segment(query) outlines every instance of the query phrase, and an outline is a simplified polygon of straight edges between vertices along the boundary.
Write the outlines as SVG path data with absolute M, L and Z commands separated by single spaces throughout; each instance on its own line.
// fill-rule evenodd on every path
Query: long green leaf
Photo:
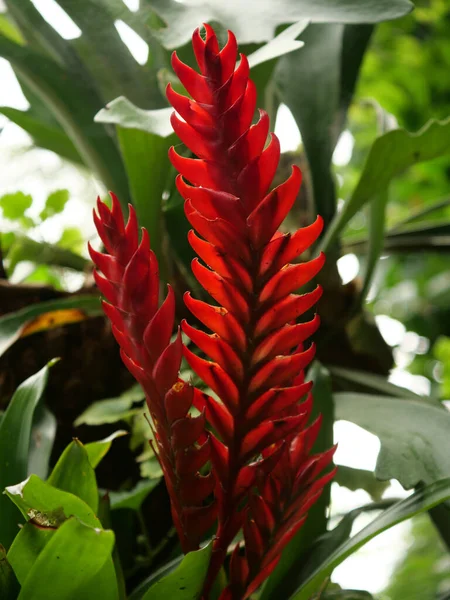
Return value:
M 370 150 L 361 176 L 357 185 L 350 198 L 333 220 L 322 242 L 322 249 L 326 251 L 351 219 L 365 204 L 374 198 L 384 190 L 392 179 L 413 164 L 430 160 L 450 153 L 450 118 L 443 121 L 432 120 L 416 133 L 410 133 L 403 129 L 392 130 L 376 139 Z
M 33 304 L 13 313 L 8 313 L 0 318 L 0 356 L 21 336 L 22 332 L 29 322 L 40 315 L 54 311 L 69 309 L 74 309 L 82 311 L 87 316 L 96 316 L 102 314 L 100 302 L 96 296 L 92 295 L 74 295 L 65 298 L 39 303 Z
M 177 569 L 167 576 L 156 582 L 146 593 L 143 597 L 143 600 L 160 600 L 163 598 L 173 598 L 179 600 L 199 600 L 208 568 L 212 550 L 212 544 L 209 545 L 200 550 L 190 553 L 185 556 Z
M 109 99 L 117 97 L 125 91 L 132 101 L 146 107 L 151 106 L 156 108 L 164 105 L 164 100 L 158 89 L 156 75 L 156 70 L 148 65 L 139 65 L 128 50 L 121 38 L 115 26 L 116 20 L 129 21 L 131 16 L 129 9 L 119 0 L 82 0 L 58 0 L 59 4 L 82 30 L 82 36 L 74 41 L 74 45 L 93 77 L 101 87 L 103 96 Z
M 329 370 L 333 378 L 364 389 L 364 391 L 377 392 L 391 396 L 396 396 L 400 398 L 409 398 L 419 400 L 424 400 L 424 397 L 417 394 L 406 388 L 398 386 L 387 381 L 384 377 L 367 372 L 339 367 L 329 366 Z
M 303 19 L 309 20 L 314 23 L 334 22 L 345 23 L 373 23 L 400 17 L 412 10 L 413 6 L 408 0 L 379 0 L 375 3 L 371 0 L 316 0 L 312 3 L 308 0 L 283 0 L 263 4 L 257 0 L 248 0 L 244 3 L 236 1 L 222 0 L 205 0 L 196 2 L 180 3 L 173 0 L 146 0 L 147 10 L 159 14 L 166 27 L 154 32 L 168 49 L 176 48 L 188 42 L 192 31 L 202 23 L 213 21 L 220 23 L 234 32 L 241 44 L 265 42 L 272 39 L 277 26 L 283 24 L 297 22 Z
M 52 412 L 43 404 L 39 403 L 34 414 L 31 434 L 29 455 L 28 464 L 28 475 L 33 473 L 44 479 L 48 476 L 49 463 L 56 433 L 57 424 L 56 419 Z
M 17 509 L 3 493 L 4 488 L 24 479 L 27 475 L 31 432 L 34 412 L 43 394 L 48 378 L 48 365 L 19 386 L 7 408 L 0 424 L 0 543 L 7 549 L 18 532 L 18 523 L 22 520 Z
M 317 565 L 313 573 L 301 586 L 296 593 L 291 596 L 291 600 L 309 600 L 317 592 L 324 581 L 332 574 L 333 570 L 349 556 L 355 552 L 371 539 L 393 526 L 433 507 L 450 498 L 450 479 L 448 478 L 432 484 L 419 490 L 407 498 L 395 504 L 376 518 L 367 526 L 350 539 L 342 544 L 333 552 Z
M 10 61 L 15 71 L 50 108 L 74 144 L 86 165 L 97 174 L 106 187 L 115 191 L 125 205 L 128 199 L 125 173 L 116 147 L 104 128 L 92 124 L 92 119 L 103 103 L 94 90 L 89 87 L 72 72 L 65 69 L 56 62 L 33 50 L 28 46 L 20 46 L 0 35 L 0 55 Z
M 0 113 L 4 115 L 14 123 L 20 127 L 31 136 L 35 145 L 54 152 L 58 155 L 76 164 L 85 165 L 74 144 L 61 127 L 49 124 L 42 120 L 37 116 L 33 116 L 33 111 L 23 111 L 8 107 L 0 107 Z
M 85 448 L 78 439 L 74 439 L 66 448 L 60 457 L 48 479 L 47 483 L 59 489 L 72 493 L 84 501 L 96 513 L 98 509 L 98 492 L 95 473 Z
M 336 418 L 352 422 L 379 437 L 381 445 L 376 468 L 376 476 L 382 480 L 396 479 L 408 490 L 421 482 L 430 483 L 450 475 L 450 444 L 448 432 L 450 431 L 450 413 L 437 403 L 375 395 L 348 393 L 339 393 L 334 395 L 336 411 Z
M 84 271 L 89 263 L 87 259 L 67 249 L 54 244 L 50 244 L 45 242 L 39 242 L 25 236 L 16 236 L 15 240 L 11 246 L 7 256 L 9 262 L 8 267 L 9 272 L 12 273 L 19 262 L 24 261 L 30 261 L 34 263 L 73 269 L 77 271 Z
M 173 112 L 173 108 L 165 108 L 154 110 L 144 110 L 139 108 L 122 95 L 110 102 L 95 115 L 95 121 L 101 123 L 109 123 L 119 125 L 123 128 L 132 129 L 136 129 L 163 137 L 167 137 L 173 134 L 173 130 L 170 121 L 170 116 Z
M 161 278 L 165 279 L 167 275 L 164 268 L 164 257 L 162 251 L 162 208 L 163 194 L 165 190 L 170 167 L 170 163 L 167 157 L 167 152 L 175 137 L 163 137 L 143 131 L 125 128 L 118 126 L 117 130 L 121 151 L 127 174 L 132 198 L 137 214 L 140 225 L 146 228 L 150 236 L 151 246 L 159 261 Z
M 75 518 L 71 518 L 62 525 L 40 553 L 23 585 L 20 595 L 18 600 L 71 600 L 81 597 L 78 592 L 84 588 L 83 599 L 98 598 L 95 579 L 109 559 L 114 545 L 114 535 L 112 531 L 105 531 L 87 526 Z M 90 583 L 90 594 L 86 595 L 85 585 Z

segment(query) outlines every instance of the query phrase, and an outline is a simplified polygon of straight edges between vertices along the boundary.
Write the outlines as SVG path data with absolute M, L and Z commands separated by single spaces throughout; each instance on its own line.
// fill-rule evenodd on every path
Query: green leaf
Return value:
M 332 132 L 339 103 L 341 56 L 344 25 L 339 23 L 311 24 L 301 36 L 306 46 L 300 50 L 289 54 L 280 59 L 275 72 L 275 82 L 280 95 L 280 100 L 288 106 L 300 130 L 305 151 L 310 168 L 315 206 L 314 211 L 323 217 L 326 226 L 334 215 L 336 203 L 334 182 L 331 172 L 331 161 L 337 136 Z
M 123 420 L 127 420 L 132 416 L 141 412 L 141 408 L 132 408 L 133 404 L 137 402 L 143 403 L 144 397 L 144 393 L 140 385 L 136 384 L 116 398 L 110 398 L 96 402 L 89 406 L 74 422 L 75 428 L 83 424 L 90 425 L 100 425 L 109 423 L 113 423 Z
M 152 480 L 142 480 L 138 482 L 134 488 L 128 491 L 124 491 L 110 492 L 109 495 L 112 509 L 117 509 L 128 508 L 137 511 L 140 509 L 143 502 L 148 495 L 158 484 L 160 480 L 154 479 Z
M 339 465 L 336 475 L 333 481 L 339 485 L 353 491 L 360 489 L 365 490 L 371 497 L 373 501 L 380 501 L 384 492 L 390 486 L 389 481 L 385 482 L 377 480 L 373 472 L 363 469 L 359 469 L 341 465 Z
M 329 370 L 333 378 L 348 384 L 353 384 L 360 388 L 367 390 L 401 398 L 409 398 L 423 401 L 424 397 L 417 394 L 406 388 L 398 386 L 387 381 L 384 377 L 367 372 L 353 369 L 348 369 L 340 367 L 328 366 Z
M 91 527 L 101 528 L 101 524 L 91 507 L 75 495 L 56 488 L 45 482 L 35 475 L 31 475 L 28 479 L 19 484 L 7 487 L 6 494 L 20 510 L 22 514 L 43 527 L 58 527 L 70 517 L 75 516 Z
M 450 431 L 450 413 L 439 404 L 415 400 L 363 394 L 339 393 L 334 395 L 336 410 L 336 418 L 352 422 L 379 437 L 381 445 L 375 473 L 380 480 L 397 479 L 405 489 L 409 489 L 421 482 L 429 483 L 450 475 L 450 449 L 448 432 Z
M 17 236 L 7 255 L 8 263 L 8 270 L 11 275 L 18 263 L 24 261 L 29 261 L 39 265 L 41 264 L 73 269 L 77 271 L 84 271 L 89 263 L 87 259 L 65 248 L 44 242 L 39 242 L 24 236 Z
M 90 462 L 91 467 L 95 469 L 100 462 L 108 452 L 113 442 L 116 438 L 121 437 L 128 434 L 128 432 L 124 430 L 118 430 L 102 440 L 95 442 L 88 443 L 84 447 Z
M 37 558 L 37 557 L 57 530 L 51 527 L 43 527 L 30 521 L 23 525 L 18 534 L 15 538 L 8 552 L 8 559 L 13 568 L 18 580 L 22 586 Z
M 52 192 L 47 198 L 46 203 L 44 208 L 40 214 L 40 218 L 43 220 L 57 214 L 61 213 L 64 209 L 66 204 L 69 199 L 69 192 L 66 188 Z
M 63 158 L 79 165 L 84 165 L 83 160 L 72 141 L 67 135 L 62 127 L 50 124 L 46 122 L 37 115 L 35 116 L 33 110 L 23 111 L 8 107 L 0 107 L 0 113 L 4 115 L 11 121 L 20 127 L 30 135 L 34 143 L 38 147 L 43 148 L 54 152 Z
M 268 3 L 262 4 L 256 0 L 247 0 L 246 4 L 220 0 L 205 0 L 193 3 L 180 4 L 174 0 L 147 0 L 148 8 L 160 16 L 166 26 L 154 32 L 168 50 L 176 48 L 188 42 L 192 31 L 202 23 L 213 21 L 218 22 L 234 32 L 240 44 L 265 42 L 272 39 L 278 25 L 296 22 L 303 19 L 319 23 L 327 22 L 354 23 L 371 23 L 400 17 L 412 10 L 413 6 L 408 0 L 379 0 L 376 4 L 370 0 L 317 0 L 313 2 L 306 0 L 280 0 L 276 3 Z
M 87 596 L 83 594 L 83 599 L 98 598 L 95 587 L 96 581 L 95 576 L 100 573 L 110 557 L 114 544 L 114 535 L 112 531 L 106 531 L 89 527 L 75 518 L 71 518 L 62 525 L 50 540 L 37 558 L 23 585 L 20 595 L 18 600 L 73 600 L 80 597 L 79 590 L 90 582 L 91 593 Z
M 2 600 L 16 600 L 20 590 L 20 586 L 16 576 L 7 558 L 5 549 L 0 544 L 0 589 Z
M 75 227 L 68 227 L 64 229 L 58 242 L 58 244 L 61 248 L 70 249 L 77 251 L 79 251 L 85 246 L 85 241 L 82 233 L 79 228 Z
M 195 552 L 191 552 L 185 556 L 177 569 L 167 576 L 157 581 L 146 593 L 143 597 L 143 600 L 160 600 L 163 598 L 173 598 L 179 600 L 199 600 L 210 561 L 212 549 L 212 544 L 209 545 Z
M 433 507 L 450 498 L 450 478 L 436 482 L 417 491 L 407 498 L 395 504 L 376 518 L 367 526 L 351 538 L 343 543 L 316 566 L 314 571 L 305 583 L 301 585 L 295 594 L 291 596 L 291 600 L 309 600 L 320 588 L 323 582 L 332 574 L 333 570 L 349 556 L 355 552 L 371 539 L 393 526 Z
M 403 129 L 393 130 L 377 138 L 370 149 L 363 171 L 357 185 L 350 198 L 344 205 L 342 209 L 334 219 L 323 240 L 322 245 L 323 250 L 328 249 L 338 235 L 357 212 L 368 202 L 382 192 L 393 178 L 412 165 L 430 160 L 450 153 L 450 118 L 443 121 L 432 120 L 416 133 L 410 133 Z
M 168 137 L 173 134 L 173 130 L 169 120 L 173 110 L 172 108 L 165 108 L 154 110 L 144 110 L 137 107 L 124 96 L 120 96 L 109 103 L 95 115 L 94 121 L 101 123 L 111 123 L 127 129 L 136 129 L 162 137 Z
M 30 447 L 30 439 L 34 412 L 44 392 L 48 377 L 49 368 L 46 366 L 19 386 L 9 404 L 0 423 L 0 543 L 8 549 L 18 530 L 17 525 L 21 520 L 20 515 L 15 507 L 2 492 L 5 487 L 22 480 L 27 476 Z
M 155 572 L 149 576 L 137 586 L 129 596 L 129 600 L 142 600 L 144 597 L 146 592 L 158 581 L 167 575 L 171 573 L 179 566 L 183 559 L 183 555 L 181 555 L 176 558 L 165 564 Z
M 15 26 L 8 17 L 8 15 L 3 13 L 4 14 L 0 14 L 0 33 L 8 38 L 14 42 L 18 44 L 23 44 L 24 42 L 23 36 L 21 35 L 20 30 L 15 27 Z
M 18 192 L 6 194 L 0 197 L 0 208 L 2 209 L 4 217 L 10 220 L 20 220 L 24 215 L 25 211 L 31 207 L 32 203 L 32 196 L 19 191 Z
M 96 316 L 102 314 L 101 306 L 97 296 L 91 295 L 74 295 L 69 297 L 35 304 L 28 306 L 13 313 L 8 313 L 0 318 L 0 357 L 20 337 L 25 327 L 35 318 L 46 313 L 59 310 L 72 309 L 81 311 L 87 316 Z
M 92 119 L 104 102 L 77 71 L 65 68 L 45 55 L 33 50 L 30 45 L 20 46 L 0 35 L 0 56 L 9 60 L 15 72 L 52 112 L 71 139 L 84 162 L 100 179 L 107 188 L 115 190 L 122 202 L 126 204 L 128 197 L 126 178 L 121 160 L 115 144 L 105 129 L 99 125 L 92 125 Z
M 130 129 L 118 126 L 117 130 L 120 147 L 126 170 L 133 203 L 136 209 L 139 224 L 147 229 L 150 237 L 152 248 L 158 258 L 161 278 L 165 280 L 164 257 L 162 251 L 162 200 L 171 166 L 167 156 L 168 149 L 174 140 L 174 136 L 164 137 L 136 129 Z
M 86 450 L 79 440 L 75 439 L 65 448 L 48 479 L 47 483 L 61 490 L 69 492 L 77 496 L 89 505 L 96 514 L 98 507 L 98 492 L 95 474 L 94 470 L 91 464 Z
M 134 30 L 138 29 L 131 13 L 121 0 L 84 0 L 82 4 L 77 0 L 58 0 L 60 5 L 81 29 L 84 35 L 72 42 L 87 68 L 106 99 L 114 98 L 125 91 L 136 104 L 157 106 L 162 104 L 163 99 L 156 85 L 156 74 L 154 69 L 152 55 L 147 66 L 138 64 L 121 38 L 115 26 L 117 20 L 128 21 L 129 26 Z
M 330 499 L 331 482 L 325 488 L 320 498 L 310 510 L 306 522 L 284 550 L 281 558 L 276 568 L 269 578 L 262 591 L 261 600 L 267 600 L 275 595 L 278 598 L 287 598 L 295 588 L 300 568 L 309 552 L 310 548 L 317 538 L 326 532 L 328 520 L 327 516 Z M 311 420 L 315 419 L 321 414 L 323 419 L 320 433 L 312 449 L 312 453 L 318 453 L 329 449 L 333 444 L 334 407 L 329 371 L 316 360 L 308 373 L 308 378 L 314 382 L 314 405 Z
M 28 475 L 33 473 L 44 479 L 47 477 L 51 453 L 56 433 L 56 419 L 52 412 L 43 404 L 39 403 L 36 409 L 33 417 L 28 464 Z
M 304 42 L 295 39 L 307 28 L 308 24 L 308 20 L 302 20 L 288 27 L 275 37 L 252 53 L 247 56 L 249 65 L 252 70 L 252 80 L 253 78 L 253 70 L 256 66 L 279 57 L 283 55 L 303 47 Z

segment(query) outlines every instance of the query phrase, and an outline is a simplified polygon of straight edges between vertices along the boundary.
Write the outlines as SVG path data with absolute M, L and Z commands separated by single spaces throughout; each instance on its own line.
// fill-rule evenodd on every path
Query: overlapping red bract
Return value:
M 152 421 L 154 440 L 153 445 L 163 471 L 171 500 L 172 515 L 184 553 L 197 549 L 202 536 L 214 523 L 216 516 L 216 503 L 206 503 L 205 499 L 210 496 L 214 486 L 213 473 L 202 475 L 198 472 L 210 459 L 209 439 L 205 432 L 205 416 L 190 417 L 189 412 L 194 398 L 194 390 L 190 384 L 179 380 L 178 375 L 182 358 L 182 345 L 180 332 L 171 340 L 174 327 L 175 308 L 174 293 L 170 286 L 165 300 L 159 308 L 159 277 L 157 260 L 150 248 L 148 233 L 143 229 L 140 244 L 138 240 L 138 228 L 134 209 L 130 205 L 128 222 L 125 226 L 119 202 L 112 193 L 112 210 L 98 199 L 97 205 L 98 215 L 94 212 L 94 219 L 98 232 L 108 254 L 102 254 L 89 247 L 91 257 L 97 268 L 94 274 L 97 285 L 108 301 L 103 303 L 104 310 L 111 322 L 113 332 L 120 346 L 122 359 L 129 370 L 143 387 Z
M 218 512 L 218 524 L 204 597 L 208 594 L 236 533 L 243 527 L 244 549 L 237 545 L 231 557 L 229 584 L 220 598 L 237 600 L 248 597 L 274 569 L 285 546 L 301 526 L 311 505 L 315 502 L 335 471 L 320 476 L 331 462 L 334 449 L 318 455 L 310 455 L 320 427 L 320 419 L 308 426 L 312 405 L 311 384 L 303 381 L 303 372 L 314 356 L 314 344 L 305 349 L 304 343 L 319 326 L 319 317 L 297 324 L 297 319 L 312 308 L 321 296 L 320 286 L 300 296 L 295 291 L 311 281 L 325 263 L 323 254 L 307 262 L 290 264 L 314 243 L 322 231 L 322 218 L 293 234 L 283 234 L 278 229 L 295 201 L 302 178 L 296 166 L 288 180 L 269 192 L 280 158 L 279 142 L 272 133 L 266 146 L 269 129 L 268 115 L 260 110 L 258 123 L 252 125 L 256 102 L 255 86 L 249 79 L 248 59 L 242 55 L 236 68 L 237 47 L 234 35 L 229 31 L 227 44 L 220 50 L 214 31 L 206 24 L 204 39 L 197 29 L 193 35 L 193 46 L 200 73 L 181 63 L 174 52 L 171 65 L 192 98 L 177 94 L 169 84 L 166 95 L 176 111 L 172 116 L 173 129 L 197 158 L 185 158 L 171 148 L 168 155 L 180 174 L 176 185 L 185 202 L 185 213 L 194 230 L 189 233 L 189 242 L 202 261 L 193 260 L 193 275 L 218 304 L 214 306 L 185 295 L 185 303 L 192 313 L 212 334 L 182 322 L 183 330 L 206 358 L 182 345 L 180 335 L 170 343 L 174 320 L 174 303 L 172 290 L 158 310 L 158 270 L 145 233 L 139 246 L 133 210 L 126 228 L 114 196 L 112 212 L 99 202 L 96 224 L 109 256 L 91 251 L 92 258 L 105 277 L 96 274 L 98 285 L 110 303 L 105 305 L 126 365 L 144 387 L 154 427 L 158 453 L 171 497 L 173 516 L 185 551 L 195 548 Z M 214 391 L 216 397 L 200 392 L 177 378 L 182 352 L 197 375 Z M 211 460 L 212 472 L 202 476 L 198 471 Z M 188 416 L 192 403 L 201 412 L 199 417 Z M 214 491 L 214 502 L 208 497 Z

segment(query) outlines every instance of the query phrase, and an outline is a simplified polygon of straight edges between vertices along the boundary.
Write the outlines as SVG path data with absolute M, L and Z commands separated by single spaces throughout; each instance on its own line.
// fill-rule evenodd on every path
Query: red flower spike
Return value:
M 171 501 L 171 510 L 184 553 L 197 549 L 202 536 L 213 524 L 217 516 L 216 502 L 207 503 L 214 486 L 213 474 L 199 475 L 210 459 L 210 447 L 205 432 L 205 418 L 203 414 L 197 417 L 190 417 L 189 412 L 194 400 L 194 390 L 190 384 L 179 380 L 178 374 L 183 352 L 180 331 L 173 343 L 169 342 L 174 328 L 175 308 L 174 295 L 170 286 L 166 298 L 158 309 L 159 284 L 157 259 L 151 250 L 147 232 L 143 231 L 142 240 L 138 243 L 138 230 L 134 210 L 130 207 L 129 223 L 125 226 L 119 202 L 112 194 L 112 210 L 101 202 L 97 202 L 98 216 L 94 211 L 94 221 L 108 254 L 102 254 L 89 247 L 91 258 L 102 275 L 95 271 L 95 280 L 109 302 L 104 302 L 105 312 L 111 322 L 114 334 L 121 347 L 121 353 L 124 363 L 144 389 L 149 410 L 152 417 L 155 440 L 153 444 L 165 477 Z
M 196 407 L 204 407 L 207 420 L 220 439 L 210 436 L 211 458 L 216 478 L 215 493 L 219 503 L 219 522 L 209 574 L 204 593 L 205 599 L 225 558 L 227 549 L 239 527 L 244 528 L 245 550 L 235 549 L 231 561 L 231 580 L 221 599 L 238 600 L 247 597 L 274 569 L 282 549 L 302 524 L 308 509 L 332 475 L 316 479 L 331 460 L 332 451 L 316 457 L 309 456 L 320 422 L 306 428 L 312 405 L 312 395 L 300 403 L 311 387 L 300 374 L 313 358 L 314 345 L 304 350 L 301 344 L 318 328 L 318 317 L 306 323 L 295 322 L 320 299 L 321 287 L 300 296 L 295 292 L 314 278 L 323 266 L 323 254 L 307 262 L 289 264 L 312 245 L 320 234 L 323 223 L 320 217 L 311 225 L 293 234 L 283 234 L 278 229 L 295 201 L 301 182 L 301 171 L 295 167 L 287 181 L 269 191 L 279 161 L 280 149 L 277 137 L 270 133 L 267 113 L 260 111 L 258 121 L 252 126 L 256 105 L 256 90 L 249 78 L 248 60 L 242 54 L 238 65 L 236 40 L 231 32 L 222 50 L 210 25 L 205 25 L 203 38 L 199 30 L 194 31 L 192 42 L 200 73 L 184 64 L 173 53 L 171 65 L 192 98 L 181 96 L 168 87 L 166 95 L 177 113 L 171 118 L 174 130 L 197 158 L 184 158 L 171 147 L 168 157 L 181 175 L 177 178 L 177 187 L 185 202 L 185 213 L 195 232 L 188 234 L 191 245 L 204 264 L 195 259 L 192 266 L 196 279 L 220 305 L 215 307 L 185 295 L 186 306 L 213 334 L 204 333 L 183 322 L 183 330 L 206 356 L 207 360 L 185 348 L 184 354 L 191 367 L 219 397 L 219 401 L 195 393 Z M 249 489 L 258 486 L 257 496 Z

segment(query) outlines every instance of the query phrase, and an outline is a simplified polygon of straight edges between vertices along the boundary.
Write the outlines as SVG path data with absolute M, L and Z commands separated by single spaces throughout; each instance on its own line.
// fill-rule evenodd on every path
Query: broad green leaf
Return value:
M 409 398 L 419 400 L 427 400 L 423 397 L 406 388 L 398 386 L 387 381 L 384 377 L 367 372 L 352 369 L 348 369 L 340 367 L 330 366 L 329 370 L 333 378 L 339 380 L 355 385 L 360 388 L 377 392 L 387 395 L 394 396 L 401 398 Z
M 167 156 L 168 149 L 174 140 L 174 136 L 164 137 L 135 129 L 130 129 L 118 126 L 117 130 L 121 152 L 127 173 L 130 190 L 134 206 L 136 210 L 139 224 L 147 229 L 150 236 L 152 249 L 155 253 L 159 261 L 160 277 L 165 280 L 164 257 L 162 251 L 162 203 L 168 177 L 171 166 Z
M 6 494 L 27 518 L 44 527 L 58 527 L 70 517 L 75 516 L 91 527 L 101 528 L 101 523 L 90 506 L 73 494 L 58 489 L 43 481 L 35 475 L 31 475 L 28 479 L 19 484 L 6 488 Z
M 167 49 L 173 49 L 188 42 L 192 31 L 202 23 L 214 21 L 233 31 L 240 43 L 264 42 L 273 39 L 277 25 L 296 22 L 303 19 L 319 23 L 327 22 L 354 23 L 371 23 L 400 17 L 408 13 L 413 7 L 408 0 L 379 0 L 376 4 L 371 0 L 319 0 L 312 2 L 305 0 L 280 0 L 276 3 L 262 3 L 255 0 L 247 0 L 244 4 L 238 0 L 206 0 L 181 4 L 173 0 L 147 0 L 144 6 L 148 5 L 149 10 L 156 12 L 162 19 L 166 26 L 160 30 L 154 32 Z
M 368 202 L 374 198 L 384 190 L 392 179 L 414 164 L 427 161 L 450 153 L 450 119 L 443 121 L 432 120 L 416 133 L 410 133 L 403 129 L 393 130 L 377 138 L 370 149 L 364 168 L 356 188 L 339 213 L 334 219 L 323 240 L 322 245 L 323 250 L 328 249 L 337 236 L 357 212 Z
M 275 37 L 252 53 L 247 56 L 250 68 L 253 69 L 260 64 L 272 60 L 302 47 L 305 43 L 295 39 L 308 27 L 308 20 L 302 20 L 288 27 Z
M 18 44 L 22 44 L 25 42 L 20 32 L 11 21 L 8 17 L 8 15 L 3 13 L 4 14 L 0 14 L 0 33 L 8 38 L 14 42 Z
M 91 467 L 95 469 L 96 467 L 108 452 L 114 439 L 121 437 L 128 434 L 128 432 L 124 430 L 118 430 L 106 438 L 102 440 L 96 442 L 92 442 L 85 445 L 84 448 L 88 456 Z
M 63 247 L 56 245 L 37 241 L 25 236 L 17 236 L 7 255 L 8 263 L 8 271 L 12 274 L 17 264 L 23 261 L 29 261 L 34 263 L 73 269 L 77 271 L 84 271 L 89 263 L 87 259 Z
M 154 479 L 152 480 L 142 480 L 138 482 L 134 488 L 128 491 L 124 491 L 110 492 L 109 495 L 112 509 L 119 509 L 126 508 L 134 510 L 139 510 L 143 502 L 148 495 L 158 484 L 160 480 Z
M 386 224 L 386 211 L 389 200 L 389 184 L 385 188 L 380 190 L 376 197 L 370 204 L 369 209 L 369 240 L 367 253 L 365 263 L 365 269 L 362 287 L 358 297 L 359 306 L 363 305 L 369 292 L 379 259 L 383 250 Z M 374 103 L 377 116 L 378 128 L 379 135 L 384 135 L 398 126 L 397 120 L 389 113 L 376 103 Z
M 47 481 L 47 483 L 61 490 L 72 493 L 88 504 L 96 514 L 98 508 L 98 491 L 94 469 L 91 465 L 86 449 L 79 440 L 74 439 L 65 449 L 52 471 Z
M 47 366 L 40 371 L 22 383 L 16 391 L 7 408 L 0 424 L 0 543 L 8 549 L 18 530 L 17 525 L 22 520 L 16 508 L 3 493 L 4 488 L 24 479 L 28 472 L 28 461 L 30 449 L 30 439 L 34 412 L 43 394 L 47 383 L 49 367 Z
M 57 424 L 56 419 L 52 412 L 42 404 L 38 404 L 34 414 L 31 434 L 28 467 L 28 475 L 34 473 L 44 480 L 47 476 L 49 467 L 49 463 L 55 437 Z
M 164 138 L 173 134 L 173 130 L 169 120 L 173 110 L 172 108 L 165 108 L 154 110 L 144 110 L 137 107 L 125 97 L 121 96 L 110 102 L 96 114 L 94 120 L 100 123 L 111 123 L 127 129 L 136 129 L 150 133 Z
M 16 600 L 20 590 L 20 586 L 16 576 L 7 558 L 5 549 L 0 544 L 0 592 L 2 600 Z
M 70 309 L 78 310 L 86 316 L 96 316 L 102 314 L 101 306 L 97 296 L 91 295 L 74 295 L 68 297 L 35 304 L 28 306 L 13 313 L 8 313 L 0 318 L 0 356 L 19 338 L 26 327 L 30 325 L 32 321 L 41 315 L 55 311 Z
M 164 565 L 154 573 L 149 576 L 135 588 L 129 597 L 129 600 L 142 600 L 144 597 L 147 591 L 161 579 L 171 573 L 179 566 L 183 559 L 183 555 L 181 555 L 169 562 Z
M 339 393 L 334 395 L 336 411 L 336 418 L 352 422 L 379 437 L 381 445 L 375 473 L 380 480 L 397 479 L 405 489 L 409 489 L 421 482 L 430 483 L 450 475 L 450 447 L 449 443 L 450 413 L 439 404 L 414 400 L 365 394 Z
M 2 210 L 4 217 L 11 220 L 18 220 L 24 216 L 25 211 L 31 207 L 32 203 L 32 199 L 31 195 L 18 191 L 19 192 L 4 194 L 0 199 L 0 207 Z
M 310 510 L 306 522 L 284 550 L 281 558 L 276 568 L 269 578 L 262 591 L 261 600 L 267 600 L 273 596 L 286 598 L 295 589 L 299 568 L 304 562 L 314 541 L 326 532 L 328 519 L 327 515 L 330 498 L 331 482 L 325 488 L 320 498 Z M 312 421 L 321 414 L 323 419 L 320 433 L 311 452 L 316 453 L 328 450 L 333 444 L 334 405 L 329 371 L 316 360 L 308 373 L 308 378 L 314 382 L 314 407 L 311 417 Z
M 299 128 L 310 169 L 312 182 L 315 212 L 321 215 L 327 225 L 334 215 L 336 203 L 334 182 L 331 172 L 331 161 L 336 140 L 333 129 L 339 104 L 341 57 L 344 25 L 340 23 L 311 24 L 301 36 L 305 44 L 304 48 L 286 55 L 278 62 L 274 77 L 281 101 L 288 106 Z
M 67 135 L 61 127 L 47 123 L 34 114 L 32 110 L 27 111 L 23 111 L 8 107 L 0 107 L 0 113 L 4 115 L 14 123 L 20 127 L 30 135 L 34 143 L 38 147 L 43 148 L 54 152 L 63 158 L 76 164 L 83 165 L 83 160 L 72 141 Z
M 32 49 L 30 45 L 21 46 L 0 35 L 0 56 L 9 60 L 15 72 L 51 110 L 74 144 L 85 164 L 95 173 L 107 188 L 114 189 L 125 206 L 128 199 L 128 192 L 124 170 L 116 145 L 103 127 L 92 123 L 93 118 L 103 104 L 103 100 L 99 97 L 91 86 L 86 86 L 85 80 L 71 70 L 65 68 L 54 60 Z
M 114 423 L 121 420 L 126 420 L 138 413 L 141 409 L 132 408 L 133 404 L 137 402 L 142 402 L 144 398 L 144 392 L 138 383 L 115 398 L 110 398 L 96 402 L 89 406 L 74 422 L 75 428 L 82 424 L 91 425 L 100 425 L 108 423 Z
M 447 478 L 420 489 L 404 500 L 398 502 L 383 512 L 368 525 L 351 538 L 343 543 L 316 566 L 314 571 L 311 575 L 289 599 L 294 600 L 309 600 L 319 590 L 321 585 L 332 573 L 334 569 L 348 557 L 377 535 L 399 523 L 408 519 L 417 514 L 428 510 L 450 498 L 450 479 Z
M 389 481 L 382 482 L 377 479 L 372 471 L 354 468 L 342 465 L 339 465 L 336 475 L 333 481 L 341 486 L 353 491 L 360 489 L 365 490 L 371 497 L 373 501 L 378 501 L 382 499 L 383 494 L 390 484 Z
M 23 585 L 28 575 L 38 556 L 52 537 L 56 533 L 57 529 L 50 527 L 45 527 L 38 525 L 29 520 L 20 530 L 18 534 L 15 538 L 8 552 L 8 559 L 13 568 L 18 580 L 21 585 Z
M 73 600 L 80 598 L 79 591 L 90 582 L 91 594 L 81 596 L 85 599 L 98 597 L 95 587 L 96 577 L 110 558 L 114 543 L 114 532 L 91 528 L 75 518 L 71 518 L 62 525 L 40 553 L 22 587 L 18 600 Z
M 208 568 L 212 550 L 212 543 L 200 550 L 190 553 L 185 556 L 177 569 L 170 574 L 156 582 L 146 593 L 143 597 L 143 600 L 160 600 L 163 598 L 173 598 L 179 600 L 199 600 Z
M 60 5 L 74 21 L 83 32 L 81 37 L 72 42 L 93 79 L 102 91 L 103 97 L 107 99 L 114 98 L 126 91 L 131 100 L 141 105 L 158 107 L 162 105 L 164 101 L 156 84 L 156 75 L 151 55 L 148 65 L 139 65 L 123 41 L 116 27 L 117 20 L 130 21 L 133 16 L 121 0 L 85 0 L 81 3 L 77 0 L 57 0 Z
M 53 192 L 48 196 L 44 207 L 40 214 L 40 218 L 43 220 L 50 217 L 63 211 L 66 204 L 69 199 L 69 191 L 66 189 L 61 189 Z

